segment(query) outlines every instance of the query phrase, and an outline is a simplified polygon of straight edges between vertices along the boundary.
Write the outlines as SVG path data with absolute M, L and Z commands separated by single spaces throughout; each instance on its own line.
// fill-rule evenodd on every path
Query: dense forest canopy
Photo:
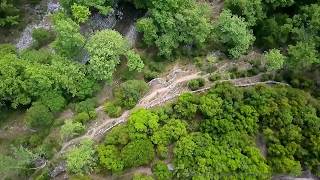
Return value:
M 56 1 L 44 0 L 1 0 L 0 8 L 0 175 L 6 179 L 51 179 L 64 174 L 71 179 L 90 179 L 94 177 L 131 178 L 135 180 L 150 179 L 165 180 L 178 179 L 270 179 L 277 175 L 302 176 L 304 171 L 320 178 L 320 0 L 223 0 L 219 1 L 175 0 L 63 0 Z M 19 45 L 26 42 L 26 46 Z

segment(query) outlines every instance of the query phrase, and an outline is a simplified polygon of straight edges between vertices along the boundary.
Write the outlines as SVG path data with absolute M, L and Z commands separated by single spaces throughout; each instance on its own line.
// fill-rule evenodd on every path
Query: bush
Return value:
M 171 179 L 171 174 L 166 164 L 167 163 L 161 162 L 163 161 L 159 161 L 152 167 L 152 171 L 155 176 L 157 180 L 167 180 Z
M 90 118 L 89 114 L 87 112 L 83 112 L 78 114 L 74 117 L 74 121 L 77 122 L 84 124 L 88 122 L 89 122 Z
M 55 39 L 55 35 L 50 31 L 43 28 L 37 28 L 32 31 L 32 37 L 34 41 L 33 42 L 33 46 L 37 49 L 38 49 L 46 45 L 47 45 Z
M 30 127 L 39 129 L 41 128 L 45 128 L 49 127 L 52 123 L 54 118 L 53 115 L 46 106 L 40 103 L 35 103 L 27 110 L 25 118 L 27 122 Z
M 136 167 L 150 163 L 154 158 L 154 151 L 152 142 L 149 140 L 145 139 L 143 140 L 136 140 L 131 142 L 124 147 L 121 152 L 121 157 L 126 167 Z
M 155 179 L 151 176 L 146 175 L 141 173 L 135 173 L 132 179 L 133 180 L 153 180 Z
M 0 44 L 0 56 L 2 57 L 8 54 L 16 54 L 16 47 L 14 45 L 10 44 Z
M 119 88 L 115 90 L 115 97 L 119 100 L 122 107 L 129 109 L 133 108 L 137 103 L 140 98 L 148 91 L 149 87 L 147 83 L 143 81 L 139 80 L 130 80 L 121 84 Z
M 205 80 L 203 78 L 200 78 L 198 79 L 191 80 L 188 82 L 188 86 L 192 91 L 197 90 L 204 86 L 205 84 Z
M 107 102 L 104 106 L 104 109 L 106 113 L 107 113 L 109 117 L 115 118 L 120 116 L 122 112 L 122 111 L 121 107 L 116 105 L 116 104 L 111 102 Z
M 60 132 L 62 136 L 63 139 L 69 139 L 79 135 L 84 132 L 85 128 L 85 127 L 82 123 L 78 122 L 74 122 L 71 120 L 66 120 L 64 125 L 61 128 Z
M 56 92 L 51 92 L 47 93 L 43 93 L 43 94 L 40 99 L 41 103 L 47 106 L 51 112 L 57 112 L 61 110 L 65 107 L 66 103 L 66 101 L 64 97 L 62 97 L 62 95 Z
M 83 101 L 82 101 L 77 104 L 76 103 L 75 110 L 77 113 L 86 112 L 95 111 L 95 109 L 96 103 L 94 99 L 87 99 Z
M 159 75 L 159 73 L 155 71 L 152 71 L 148 69 L 146 70 L 144 70 L 144 78 L 145 80 L 150 81 L 158 77 Z
M 216 73 L 213 73 L 215 74 L 211 74 L 209 77 L 209 80 L 213 82 L 216 81 L 223 79 L 220 77 L 222 76 Z
M 81 142 L 79 146 L 74 148 L 67 153 L 66 155 L 66 159 L 67 165 L 66 163 L 67 170 L 68 172 L 73 174 L 82 175 L 91 171 L 95 165 L 95 159 L 94 157 L 95 151 L 93 147 L 94 146 L 94 142 L 92 140 L 86 139 Z

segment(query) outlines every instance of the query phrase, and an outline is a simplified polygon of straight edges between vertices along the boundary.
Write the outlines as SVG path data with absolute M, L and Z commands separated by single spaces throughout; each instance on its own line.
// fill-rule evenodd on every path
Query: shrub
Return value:
M 204 86 L 205 84 L 205 80 L 203 78 L 200 78 L 198 79 L 191 80 L 188 82 L 188 86 L 192 91 L 197 90 Z
M 53 120 L 53 115 L 46 106 L 40 103 L 35 103 L 27 110 L 25 118 L 29 126 L 33 128 L 38 128 L 38 129 L 42 128 L 46 128 L 50 126 L 52 124 Z
M 115 94 L 116 98 L 120 100 L 120 103 L 122 107 L 129 109 L 133 108 L 141 97 L 142 95 L 148 91 L 149 87 L 146 82 L 139 80 L 129 80 L 120 85 L 120 86 L 117 90 L 116 88 Z
M 171 179 L 171 174 L 166 164 L 162 161 L 158 161 L 152 168 L 152 171 L 155 176 L 157 180 L 167 180 Z
M 8 54 L 16 54 L 16 47 L 14 45 L 10 44 L 0 44 L 0 56 L 2 57 Z
M 131 142 L 124 147 L 121 152 L 121 157 L 126 167 L 136 167 L 150 163 L 154 158 L 154 151 L 152 142 L 149 140 L 145 139 L 143 140 L 136 140 Z
M 33 42 L 33 46 L 37 49 L 38 49 L 46 45 L 47 45 L 54 40 L 55 36 L 52 32 L 43 28 L 37 28 L 32 31 L 32 37 L 34 41 Z
M 126 145 L 129 141 L 129 134 L 128 129 L 126 125 L 120 125 L 113 128 L 112 129 L 107 135 L 104 142 L 105 144 L 114 145 Z
M 213 81 L 217 81 L 222 79 L 220 75 L 216 73 L 213 74 L 212 73 L 209 77 L 209 80 L 213 82 Z
M 104 107 L 105 112 L 107 113 L 109 117 L 115 118 L 120 116 L 122 111 L 121 107 L 116 105 L 116 104 L 111 102 L 107 102 Z
M 97 148 L 99 159 L 101 166 L 113 172 L 121 172 L 123 169 L 124 165 L 120 157 L 120 152 L 118 148 L 116 146 L 112 145 L 108 145 L 106 146 L 102 145 Z
M 88 113 L 87 112 L 83 112 L 78 114 L 74 117 L 74 121 L 77 122 L 84 124 L 88 122 L 90 119 L 90 117 Z
M 76 103 L 75 110 L 77 113 L 86 112 L 94 111 L 95 109 L 96 103 L 94 99 L 87 99 L 83 101 L 82 101 L 77 104 Z
M 82 175 L 86 173 L 91 171 L 95 165 L 95 161 L 94 156 L 95 151 L 93 147 L 94 146 L 94 142 L 92 140 L 86 139 L 87 140 L 83 140 L 79 146 L 74 148 L 67 153 L 66 156 L 66 163 L 67 171 L 73 174 Z
M 132 179 L 133 180 L 153 180 L 155 179 L 151 176 L 146 175 L 141 173 L 135 173 Z
M 51 112 L 57 112 L 63 109 L 66 104 L 66 101 L 62 95 L 56 92 L 46 92 L 48 93 L 43 93 L 43 94 L 40 99 L 41 103 L 47 106 Z
M 82 123 L 78 122 L 74 122 L 71 120 L 66 120 L 64 125 L 61 128 L 60 132 L 62 136 L 63 139 L 67 139 L 72 138 L 84 132 L 85 128 L 85 127 Z
M 159 73 L 158 72 L 147 69 L 148 70 L 144 70 L 144 76 L 145 80 L 150 81 L 153 79 L 157 78 L 159 75 Z

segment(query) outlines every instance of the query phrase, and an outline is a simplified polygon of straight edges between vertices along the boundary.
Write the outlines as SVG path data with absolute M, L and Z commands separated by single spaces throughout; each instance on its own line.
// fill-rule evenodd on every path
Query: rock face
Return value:
M 36 14 L 39 14 L 40 22 L 36 23 L 30 24 L 25 28 L 20 37 L 17 41 L 16 48 L 20 51 L 30 47 L 32 44 L 33 39 L 32 38 L 32 33 L 33 29 L 40 28 L 49 29 L 53 26 L 52 25 L 49 19 L 49 15 L 54 12 L 60 9 L 60 5 L 59 2 L 53 0 L 49 0 L 47 3 L 47 9 L 45 13 L 41 13 L 41 11 L 38 6 L 34 8 L 36 12 Z
M 63 163 L 61 163 L 53 169 L 50 173 L 50 177 L 51 177 L 53 178 L 58 176 L 65 172 L 66 172 L 66 167 L 65 163 L 61 162 Z

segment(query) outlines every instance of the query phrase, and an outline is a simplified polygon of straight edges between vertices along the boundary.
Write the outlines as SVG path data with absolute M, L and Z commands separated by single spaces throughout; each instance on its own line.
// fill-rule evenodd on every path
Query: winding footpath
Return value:
M 215 84 L 223 82 L 229 82 L 239 87 L 243 87 L 252 86 L 260 84 L 279 84 L 288 85 L 283 83 L 273 81 L 269 81 L 261 82 L 261 74 L 256 76 L 236 79 L 223 80 L 217 81 L 210 83 L 208 80 L 208 74 L 204 75 L 201 75 L 201 72 L 194 72 L 184 71 L 176 67 L 167 77 L 163 78 L 158 78 L 153 80 L 149 82 L 150 92 L 141 99 L 136 106 L 136 108 L 143 108 L 147 109 L 155 107 L 161 105 L 170 101 L 181 95 L 182 93 L 189 92 L 195 93 L 204 92 L 208 90 Z M 88 138 L 98 141 L 102 139 L 106 133 L 114 127 L 118 125 L 126 122 L 130 114 L 131 110 L 125 111 L 120 117 L 116 118 L 109 118 L 103 111 L 103 106 L 99 106 L 96 110 L 98 115 L 96 123 L 90 126 L 85 134 L 77 138 L 75 138 L 63 144 L 63 145 L 58 155 L 64 154 L 67 150 L 76 145 L 82 140 Z M 191 91 L 186 87 L 186 83 L 191 80 L 199 78 L 203 78 L 207 81 L 207 86 L 195 91 Z

